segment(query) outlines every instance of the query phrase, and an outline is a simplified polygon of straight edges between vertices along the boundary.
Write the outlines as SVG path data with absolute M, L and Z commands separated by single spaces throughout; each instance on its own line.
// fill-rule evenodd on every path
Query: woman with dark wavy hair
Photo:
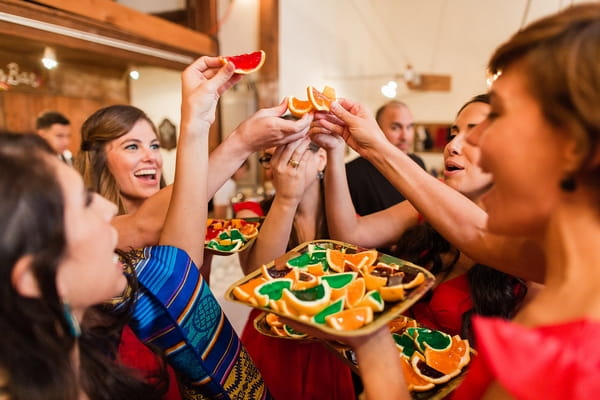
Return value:
M 208 130 L 214 120 L 216 103 L 220 95 L 239 80 L 231 63 L 224 65 L 219 57 L 201 57 L 183 72 L 181 132 L 176 175 L 166 219 L 157 245 L 144 250 L 133 269 L 125 272 L 115 252 L 119 235 L 111 222 L 117 210 L 115 205 L 87 189 L 76 171 L 62 163 L 28 136 L 0 135 L 0 187 L 4 197 L 0 207 L 0 308 L 0 327 L 4 334 L 0 344 L 0 393 L 11 399 L 162 399 L 169 384 L 161 364 L 153 374 L 145 376 L 123 365 L 117 355 L 118 335 L 129 317 L 138 334 L 154 347 L 164 349 L 166 358 L 187 373 L 185 377 L 194 391 L 188 394 L 205 398 L 265 398 L 269 396 L 260 376 L 198 271 L 203 259 L 203 246 L 197 246 L 197 226 L 205 226 L 207 215 L 207 185 L 197 184 L 208 179 Z M 118 307 L 108 304 L 117 296 L 122 296 Z M 127 273 L 134 284 L 128 286 Z

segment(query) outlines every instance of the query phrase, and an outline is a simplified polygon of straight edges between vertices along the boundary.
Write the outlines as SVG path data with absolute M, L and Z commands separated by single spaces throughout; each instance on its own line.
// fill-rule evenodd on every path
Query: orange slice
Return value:
M 357 253 L 345 253 L 341 251 L 332 249 L 327 249 L 326 254 L 326 258 L 330 268 L 336 272 L 357 271 L 363 266 L 370 266 L 377 260 L 378 254 L 376 250 L 369 250 Z
M 329 266 L 333 271 L 338 272 L 344 272 L 345 266 L 345 253 L 338 250 L 330 249 L 326 249 L 326 259 Z
M 333 314 L 326 317 L 326 323 L 331 327 L 337 330 L 345 330 L 343 331 L 359 329 L 373 320 L 373 310 L 369 307 L 356 307 Z
M 375 312 L 380 312 L 384 310 L 384 306 L 385 304 L 379 292 L 375 290 L 371 290 L 362 297 L 355 305 L 359 307 L 364 306 L 369 307 Z
M 447 375 L 456 376 L 460 371 L 470 361 L 469 344 L 467 340 L 464 340 L 456 335 L 452 337 L 452 344 L 450 348 L 442 351 L 437 351 L 432 348 L 427 346 L 424 354 L 427 365 Z
M 351 282 L 345 287 L 346 291 L 345 304 L 346 308 L 352 308 L 358 305 L 358 303 L 362 300 L 365 293 L 365 282 L 363 278 L 357 278 Z
M 258 228 L 256 224 L 249 223 L 239 228 L 240 231 L 246 240 L 249 240 L 253 238 L 258 235 Z
M 428 381 L 424 379 L 416 373 L 409 361 L 404 357 L 400 357 L 400 361 L 401 363 L 404 376 L 409 391 L 425 391 L 431 389 L 435 386 L 434 383 Z
M 301 100 L 293 96 L 288 96 L 288 109 L 293 116 L 300 118 L 305 114 L 309 112 L 314 110 L 313 104 L 308 100 Z
M 279 316 L 273 313 L 267 313 L 265 319 L 268 325 L 274 327 L 282 328 L 284 324 L 280 321 Z
M 306 289 L 311 288 L 320 283 L 317 277 L 307 272 L 296 269 L 294 269 L 297 276 L 294 282 L 292 289 L 295 290 L 302 290 Z
M 282 279 L 275 279 L 267 281 L 257 286 L 254 290 L 254 295 L 257 301 L 259 306 L 264 307 L 268 305 L 271 300 L 280 300 L 282 296 L 282 292 L 286 291 L 292 287 L 293 281 L 290 279 L 280 278 Z
M 262 50 L 260 50 L 255 52 L 233 56 L 229 56 L 221 57 L 224 63 L 230 62 L 234 64 L 235 68 L 234 72 L 238 74 L 248 74 L 256 71 L 261 68 L 264 63 L 266 56 L 265 52 Z
M 381 286 L 378 290 L 383 300 L 389 302 L 395 302 L 403 300 L 405 296 L 404 289 L 401 284 L 396 286 Z
M 239 286 L 235 287 L 232 291 L 233 296 L 241 301 L 250 302 L 254 301 L 256 304 L 256 300 L 254 296 L 254 291 L 256 287 L 266 282 L 265 278 L 259 277 L 247 282 Z
M 377 260 L 378 254 L 377 250 L 368 250 L 357 253 L 350 254 L 346 254 L 346 260 L 354 265 L 357 269 L 361 269 L 364 266 L 370 266 L 374 264 Z
M 325 282 L 313 287 L 305 290 L 291 291 L 287 289 L 283 290 L 282 297 L 288 305 L 299 314 L 309 316 L 315 315 L 329 304 L 331 294 L 331 290 L 328 284 Z
M 366 283 L 367 290 L 376 290 L 381 287 L 386 285 L 388 278 L 394 271 L 391 267 L 383 263 L 379 263 L 375 266 L 365 266 L 361 268 L 361 271 Z
M 333 98 L 329 97 L 322 92 L 319 91 L 311 86 L 307 86 L 307 92 L 308 98 L 315 110 L 324 111 L 330 111 L 331 102 L 335 100 L 335 91 L 331 88 L 326 87 L 324 90 L 331 96 L 333 94 Z
M 415 352 L 411 358 L 411 364 L 415 373 L 423 379 L 432 383 L 437 384 L 444 383 L 450 380 L 452 377 L 457 375 L 458 373 L 451 375 L 446 374 L 433 368 L 427 364 L 423 355 L 419 352 Z

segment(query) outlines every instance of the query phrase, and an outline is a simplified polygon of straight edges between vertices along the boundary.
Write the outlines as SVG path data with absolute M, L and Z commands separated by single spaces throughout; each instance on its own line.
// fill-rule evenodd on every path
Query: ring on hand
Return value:
M 290 159 L 288 163 L 290 165 L 294 168 L 297 168 L 298 167 L 300 163 L 297 161 L 293 159 Z

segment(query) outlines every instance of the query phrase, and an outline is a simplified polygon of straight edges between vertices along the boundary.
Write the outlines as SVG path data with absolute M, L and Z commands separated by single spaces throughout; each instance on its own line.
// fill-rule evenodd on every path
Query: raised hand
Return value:
M 271 161 L 271 167 L 273 174 L 273 182 L 276 189 L 277 196 L 281 200 L 290 201 L 290 203 L 298 204 L 301 200 L 307 185 L 313 182 L 316 176 L 307 176 L 308 159 L 310 156 L 308 148 L 310 142 L 310 138 L 302 138 L 292 142 L 278 147 L 273 154 Z
M 222 94 L 238 82 L 243 76 L 234 73 L 234 67 L 231 63 L 223 64 L 222 60 L 218 57 L 208 57 L 204 56 L 199 58 L 185 69 L 182 74 L 182 122 L 186 123 L 194 121 L 203 121 L 210 125 L 214 122 L 217 102 Z
M 238 126 L 232 135 L 238 136 L 240 142 L 250 154 L 267 148 L 274 147 L 293 142 L 307 135 L 312 119 L 312 114 L 307 114 L 298 120 L 288 120 L 280 117 L 287 111 L 287 99 L 284 99 L 280 104 L 274 107 L 262 109 L 258 111 L 252 116 Z
M 347 143 L 351 147 L 363 156 L 377 146 L 389 142 L 379 127 L 372 114 L 362 105 L 347 99 L 338 98 L 331 106 L 331 112 L 326 114 L 318 113 L 315 118 L 310 134 L 315 135 L 320 133 L 325 134 L 335 134 L 341 136 Z

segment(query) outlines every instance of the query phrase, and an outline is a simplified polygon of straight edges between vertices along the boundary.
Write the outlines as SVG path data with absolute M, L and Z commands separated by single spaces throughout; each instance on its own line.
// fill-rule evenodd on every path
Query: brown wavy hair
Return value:
M 106 153 L 106 144 L 128 133 L 139 120 L 146 120 L 150 125 L 158 139 L 157 129 L 147 115 L 140 109 L 130 105 L 113 105 L 98 110 L 85 120 L 81 129 L 81 150 L 75 161 L 75 165 L 83 177 L 84 183 L 89 189 L 98 193 L 117 205 L 119 210 L 119 215 L 127 213 L 116 180 L 108 168 Z M 161 187 L 165 186 L 161 176 Z
M 491 74 L 496 74 L 518 63 L 525 71 L 528 87 L 532 95 L 540 105 L 542 113 L 545 119 L 575 139 L 581 159 L 578 170 L 574 172 L 575 181 L 594 188 L 600 198 L 600 114 L 597 109 L 600 101 L 600 3 L 589 3 L 571 6 L 560 12 L 536 21 L 514 35 L 497 49 L 490 59 L 488 67 Z

